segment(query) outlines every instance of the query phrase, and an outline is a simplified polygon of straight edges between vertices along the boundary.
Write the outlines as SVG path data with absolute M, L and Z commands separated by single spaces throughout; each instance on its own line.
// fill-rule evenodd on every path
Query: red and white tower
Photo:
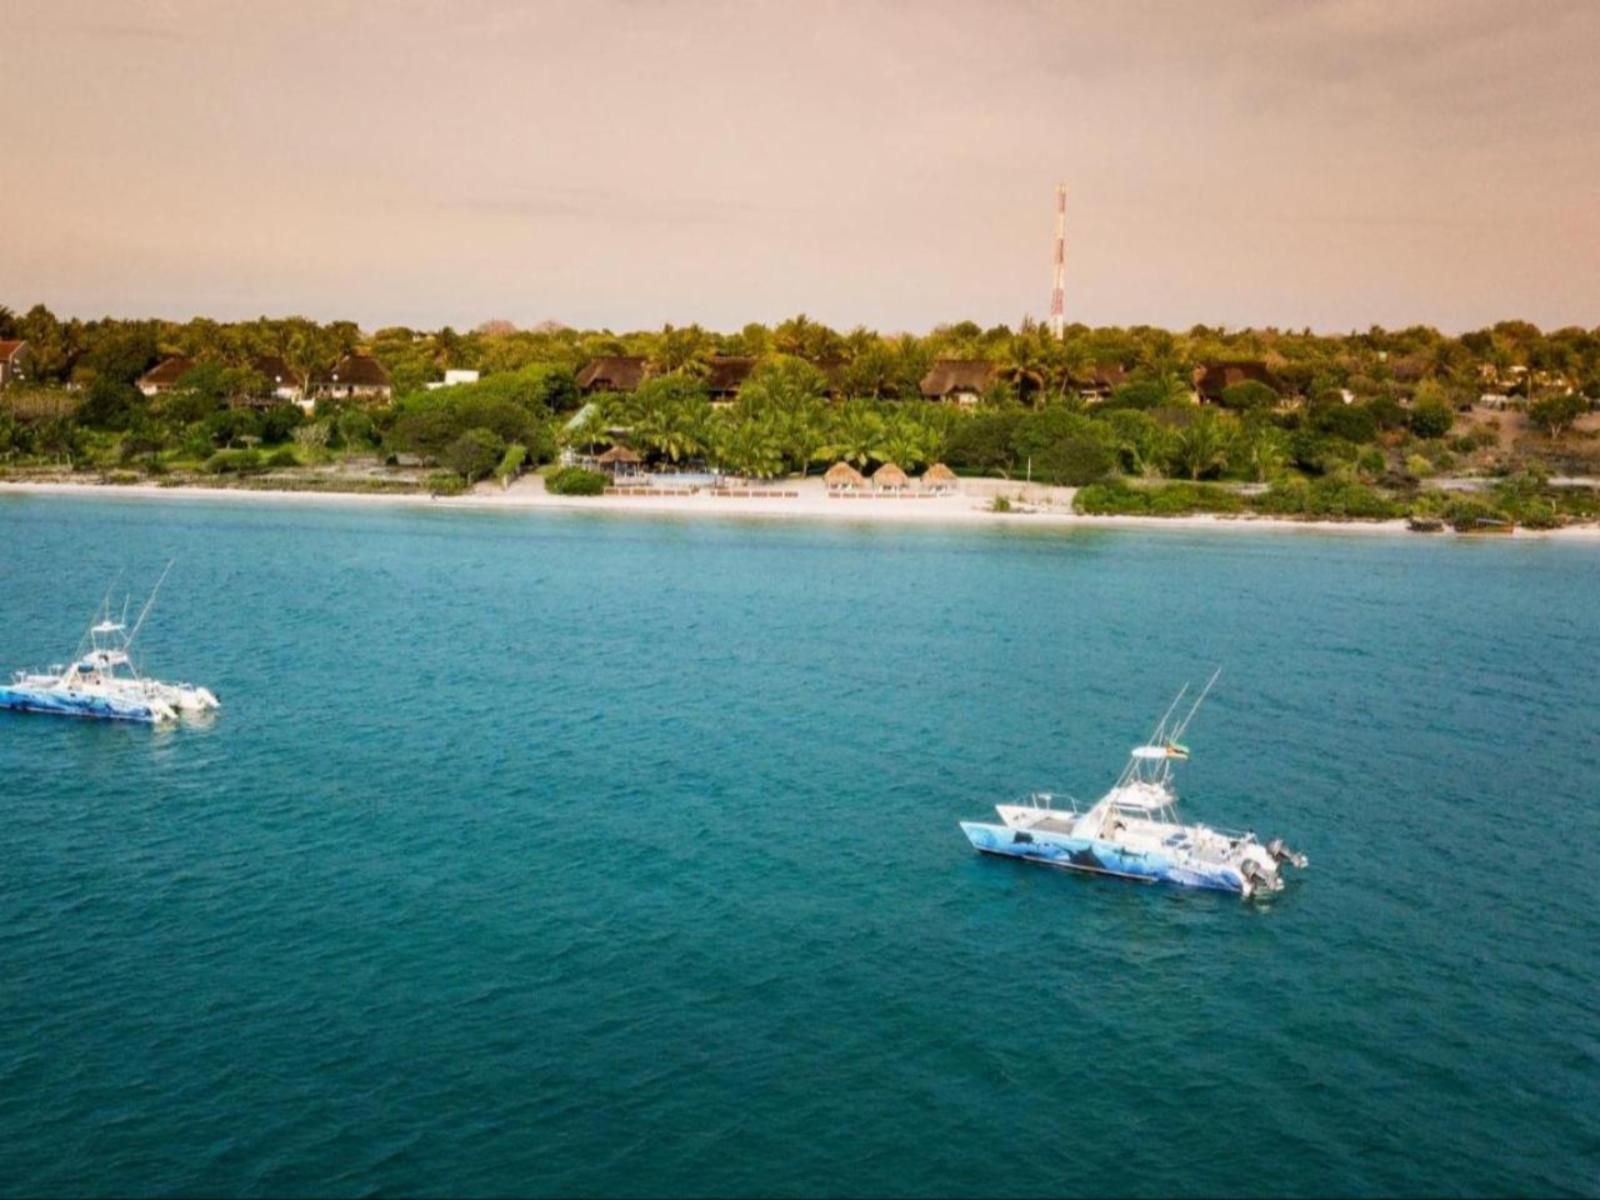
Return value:
M 1066 185 L 1058 184 L 1056 190 L 1056 216 L 1053 263 L 1053 283 L 1050 307 L 1049 328 L 1053 336 L 1059 339 L 1064 335 L 1064 288 Z

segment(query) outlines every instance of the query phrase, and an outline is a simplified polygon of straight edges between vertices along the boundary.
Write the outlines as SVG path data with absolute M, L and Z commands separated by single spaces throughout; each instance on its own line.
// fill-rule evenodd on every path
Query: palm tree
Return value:
M 1024 329 L 1010 338 L 1000 364 L 1003 374 L 1010 379 L 1019 396 L 1030 399 L 1035 403 L 1045 394 L 1050 377 L 1054 374 L 1055 342 L 1042 328 L 1025 323 Z
M 881 451 L 888 461 L 892 461 L 909 470 L 914 470 L 932 461 L 928 447 L 927 429 L 910 413 L 898 410 L 887 422 Z
M 774 414 L 772 418 L 779 440 L 795 471 L 804 476 L 811 463 L 821 458 L 828 440 L 827 409 L 818 401 L 809 401 L 794 409 Z
M 677 328 L 669 324 L 663 328 L 652 363 L 662 374 L 679 374 L 702 378 L 708 372 L 712 346 L 708 335 L 698 324 Z
M 1212 412 L 1202 410 L 1191 423 L 1176 432 L 1171 451 L 1173 462 L 1192 480 L 1198 480 L 1200 476 L 1221 465 L 1227 448 L 1228 437 L 1221 420 Z
M 1287 438 L 1282 430 L 1273 425 L 1262 422 L 1251 422 L 1240 429 L 1235 437 L 1231 456 L 1243 468 L 1253 482 L 1263 482 L 1273 478 L 1281 469 L 1289 456 Z
M 714 455 L 718 465 L 747 478 L 770 478 L 783 473 L 784 457 L 778 438 L 770 425 L 762 421 L 729 419 L 718 422 L 713 433 Z
M 839 410 L 829 440 L 822 449 L 826 457 L 849 462 L 859 467 L 865 467 L 870 460 L 885 461 L 883 446 L 885 432 L 884 423 L 877 413 L 858 403 Z
M 1086 342 L 1076 337 L 1061 343 L 1055 350 L 1054 357 L 1058 399 L 1064 399 L 1072 382 L 1087 378 L 1095 364 L 1093 352 Z
M 1166 429 L 1144 412 L 1131 409 L 1120 409 L 1106 413 L 1104 420 L 1115 436 L 1117 452 L 1123 468 L 1129 474 L 1142 476 L 1159 473 L 1160 463 L 1170 455 L 1171 438 Z

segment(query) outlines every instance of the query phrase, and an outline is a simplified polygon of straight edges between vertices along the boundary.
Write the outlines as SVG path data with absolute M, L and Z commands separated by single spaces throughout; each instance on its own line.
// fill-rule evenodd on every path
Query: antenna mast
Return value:
M 1064 288 L 1066 184 L 1058 184 L 1056 188 L 1056 218 L 1053 257 L 1053 282 L 1050 305 L 1049 328 L 1052 335 L 1059 340 L 1064 335 Z
M 137 620 L 132 629 L 126 636 L 124 644 L 124 650 L 130 647 L 141 628 L 153 605 L 162 585 L 169 574 L 175 562 L 174 559 L 169 561 L 142 609 Z

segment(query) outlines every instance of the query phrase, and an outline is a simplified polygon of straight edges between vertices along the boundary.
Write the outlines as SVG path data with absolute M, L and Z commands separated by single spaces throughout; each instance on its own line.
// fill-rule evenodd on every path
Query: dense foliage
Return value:
M 1017 330 L 961 322 L 920 336 L 835 331 L 802 316 L 721 335 L 692 326 L 617 334 L 549 326 L 524 331 L 496 321 L 470 332 L 382 329 L 366 336 L 351 322 L 316 323 L 300 317 L 249 321 L 61 320 L 38 305 L 19 315 L 0 306 L 0 337 L 26 338 L 34 358 L 26 381 L 11 384 L 0 403 L 0 462 L 140 471 L 280 472 L 351 456 L 446 470 L 462 484 L 551 462 L 564 447 L 584 456 L 620 442 L 652 465 L 704 464 L 756 479 L 814 471 L 841 459 L 867 471 L 891 461 L 913 473 L 941 460 L 960 472 L 1087 487 L 1082 503 L 1093 511 L 1236 511 L 1234 490 L 1199 486 L 1129 487 L 1127 480 L 1271 484 L 1247 506 L 1262 511 L 1339 516 L 1385 515 L 1392 495 L 1428 476 L 1470 467 L 1514 473 L 1529 464 L 1480 415 L 1462 416 L 1485 391 L 1524 408 L 1544 442 L 1534 449 L 1553 465 L 1583 456 L 1573 434 L 1600 390 L 1600 329 L 1546 332 L 1515 320 L 1453 338 L 1426 327 L 1325 336 L 1305 331 L 1070 327 L 1061 340 L 1029 322 Z M 251 365 L 259 355 L 276 356 L 304 376 L 355 348 L 371 352 L 395 386 L 388 402 L 319 401 L 310 413 L 293 404 L 254 400 L 269 388 Z M 941 359 L 982 360 L 994 367 L 978 404 L 969 409 L 922 398 L 919 381 Z M 588 361 L 611 354 L 642 357 L 648 376 L 636 391 L 580 396 L 576 374 Z M 176 353 L 196 360 L 174 390 L 147 398 L 133 385 L 152 365 Z M 713 404 L 708 385 L 718 355 L 757 360 L 729 403 Z M 1193 403 L 1201 366 L 1242 361 L 1260 368 L 1209 393 L 1212 404 Z M 480 381 L 430 390 L 449 368 L 480 371 Z
M 552 471 L 546 479 L 546 489 L 554 494 L 573 496 L 597 496 L 603 493 L 607 485 L 607 477 L 599 472 L 579 467 L 566 467 Z

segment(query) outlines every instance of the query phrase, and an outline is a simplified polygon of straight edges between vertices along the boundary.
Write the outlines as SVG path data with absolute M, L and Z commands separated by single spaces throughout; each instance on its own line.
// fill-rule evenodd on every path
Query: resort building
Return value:
M 647 360 L 641 356 L 608 356 L 598 358 L 585 365 L 576 375 L 576 384 L 581 394 L 588 396 L 598 393 L 634 391 L 649 375 Z
M 312 376 L 310 394 L 313 399 L 366 399 L 387 401 L 392 396 L 392 385 L 386 372 L 378 361 L 368 354 L 350 353 L 341 358 L 328 373 Z
M 920 382 L 920 390 L 925 399 L 956 403 L 967 408 L 977 403 L 999 375 L 995 364 L 984 360 L 944 359 L 936 361 Z
M 480 382 L 480 374 L 477 370 L 461 369 L 447 369 L 444 373 L 443 381 L 430 381 L 425 383 L 425 390 L 437 390 L 443 388 Z
M 714 356 L 709 361 L 709 369 L 704 381 L 708 397 L 713 405 L 724 405 L 732 403 L 738 391 L 758 363 L 754 357 L 734 356 Z
M 1106 400 L 1116 388 L 1126 381 L 1126 371 L 1120 363 L 1100 363 L 1081 375 L 1069 374 L 1066 382 L 1069 389 L 1075 392 L 1087 402 L 1096 403 Z
M 1281 391 L 1279 382 L 1264 362 L 1256 361 L 1243 361 L 1224 363 L 1209 363 L 1195 368 L 1193 379 L 1196 401 L 1202 403 L 1219 403 L 1226 388 L 1248 381 L 1258 382 L 1277 392 Z
M 249 370 L 263 379 L 266 386 L 263 390 L 243 392 L 229 398 L 233 404 L 249 407 L 268 407 L 280 401 L 303 404 L 305 393 L 303 378 L 279 355 L 257 355 L 249 358 L 245 364 Z M 136 385 L 141 393 L 148 397 L 155 397 L 176 390 L 184 376 L 201 364 L 202 360 L 182 355 L 168 357 L 140 377 Z
M 292 369 L 283 357 L 276 355 L 258 355 L 251 358 L 249 365 L 254 372 L 267 381 L 267 395 L 260 399 L 270 402 L 283 402 L 303 404 L 305 400 L 305 387 L 303 377 Z
M 136 384 L 139 391 L 147 397 L 152 397 L 172 391 L 178 386 L 178 380 L 197 365 L 196 360 L 187 356 L 172 356 L 163 360 L 139 378 Z
M 0 391 L 13 381 L 24 381 L 32 374 L 32 351 L 25 340 L 0 340 Z

